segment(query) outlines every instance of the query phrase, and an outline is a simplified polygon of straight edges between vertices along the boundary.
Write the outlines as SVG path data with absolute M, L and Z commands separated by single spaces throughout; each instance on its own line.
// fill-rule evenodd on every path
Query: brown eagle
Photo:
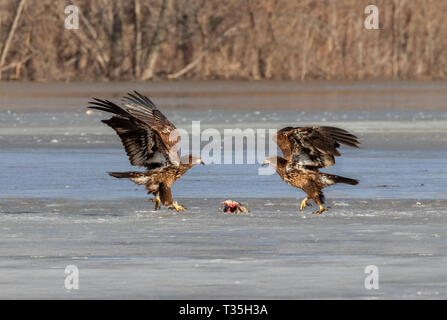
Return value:
M 200 157 L 192 155 L 179 156 L 177 145 L 180 139 L 175 127 L 157 108 L 150 99 L 135 91 L 122 99 L 121 106 L 110 101 L 94 98 L 94 102 L 90 100 L 88 108 L 95 109 L 112 113 L 114 117 L 101 121 L 114 129 L 120 138 L 132 165 L 146 168 L 145 172 L 108 172 L 112 176 L 118 178 L 127 178 L 139 185 L 145 185 L 148 193 L 154 195 L 155 210 L 159 209 L 162 204 L 178 211 L 186 209 L 173 200 L 170 186 L 181 177 L 184 173 L 197 164 L 205 164 Z
M 321 189 L 338 183 L 342 183 L 354 185 L 358 184 L 358 180 L 321 172 L 318 170 L 335 164 L 335 156 L 341 155 L 337 149 L 340 147 L 340 143 L 351 147 L 358 148 L 360 143 L 357 137 L 342 129 L 328 126 L 318 127 L 287 127 L 280 130 L 273 136 L 273 141 L 275 141 L 281 150 L 284 157 L 272 156 L 267 157 L 262 165 L 271 165 L 286 183 L 290 185 L 302 189 L 308 196 L 301 202 L 300 211 L 311 204 L 306 203 L 310 198 L 319 206 L 319 210 L 313 213 L 320 214 L 328 209 L 323 207 L 325 198 Z

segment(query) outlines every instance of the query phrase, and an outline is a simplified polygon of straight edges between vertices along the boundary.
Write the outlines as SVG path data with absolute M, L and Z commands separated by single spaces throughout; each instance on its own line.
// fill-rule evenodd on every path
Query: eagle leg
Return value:
M 187 209 L 185 208 L 177 203 L 178 202 L 173 202 L 172 205 L 173 206 L 168 208 L 172 210 L 176 209 L 174 210 L 178 211 L 183 211 Z
M 158 210 L 160 207 L 161 200 L 160 199 L 159 195 L 157 194 L 155 198 L 156 199 L 151 199 L 151 201 L 156 203 L 155 206 L 154 210 Z
M 310 204 L 306 202 L 310 199 L 307 196 L 301 203 L 300 207 L 300 211 L 302 211 L 305 207 L 309 206 L 313 206 Z
M 319 211 L 314 212 L 314 214 L 319 214 L 323 213 L 323 212 L 328 210 L 328 208 L 324 208 L 321 204 L 319 205 L 320 209 Z

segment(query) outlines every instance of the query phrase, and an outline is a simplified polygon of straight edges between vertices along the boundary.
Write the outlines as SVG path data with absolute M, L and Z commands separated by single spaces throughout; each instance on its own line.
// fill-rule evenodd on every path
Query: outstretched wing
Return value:
M 294 165 L 319 168 L 327 167 L 335 164 L 335 156 L 341 155 L 337 149 L 340 147 L 340 143 L 356 148 L 359 148 L 360 143 L 357 137 L 351 134 L 346 130 L 334 127 L 325 126 L 323 127 L 289 127 L 279 130 L 273 138 L 283 153 L 285 159 L 291 161 Z
M 124 98 L 124 104 L 120 106 L 110 101 L 95 98 L 90 103 L 90 108 L 113 113 L 113 117 L 107 120 L 101 121 L 113 128 L 119 136 L 121 140 L 132 165 L 146 167 L 150 169 L 166 165 L 172 163 L 172 159 L 178 157 L 176 150 L 173 150 L 176 142 L 170 142 L 169 137 L 170 133 L 175 130 L 175 126 L 163 115 L 147 97 L 136 92 Z M 170 157 L 171 153 L 175 155 Z
M 168 150 L 171 150 L 181 138 L 176 133 L 176 128 L 156 107 L 149 98 L 138 93 L 134 90 L 134 94 L 128 93 L 128 96 L 123 98 L 123 105 L 127 112 L 134 117 L 156 132 L 160 137 Z

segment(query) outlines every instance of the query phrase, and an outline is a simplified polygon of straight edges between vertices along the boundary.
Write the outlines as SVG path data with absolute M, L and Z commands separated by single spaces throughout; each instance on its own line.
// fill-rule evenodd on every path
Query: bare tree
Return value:
M 4 46 L 2 46 L 2 51 L 0 57 L 0 81 L 2 78 L 2 72 L 3 68 L 8 52 L 10 46 L 15 33 L 22 13 L 26 0 L 19 0 L 19 2 L 16 13 L 15 14 L 14 20 L 8 33 L 8 36 Z
M 370 79 L 375 78 L 444 79 L 447 71 L 447 38 L 443 37 L 447 30 L 443 15 L 447 8 L 447 2 L 435 0 L 423 0 L 422 5 L 414 1 L 398 0 L 375 0 L 380 12 L 380 30 L 368 30 L 363 27 L 365 3 L 357 0 L 324 1 L 304 0 L 131 0 L 78 0 L 64 1 L 44 0 L 34 1 L 31 11 L 26 0 L 1 0 L 0 5 L 0 78 L 7 80 L 67 81 L 72 80 L 139 80 L 187 78 L 198 79 L 284 79 L 297 80 L 320 79 Z M 65 19 L 64 8 L 67 3 L 77 5 L 80 13 L 80 30 L 66 30 L 63 25 Z

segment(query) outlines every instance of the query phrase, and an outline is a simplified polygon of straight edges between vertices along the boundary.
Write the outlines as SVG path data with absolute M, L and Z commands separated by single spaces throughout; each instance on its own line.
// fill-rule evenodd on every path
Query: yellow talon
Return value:
M 308 199 L 308 197 L 306 197 L 301 203 L 300 207 L 300 211 L 302 211 L 305 207 L 310 206 L 311 206 L 311 205 L 307 203 Z
M 151 200 L 151 201 L 156 203 L 155 205 L 155 209 L 153 210 L 158 210 L 160 207 L 161 200 L 160 199 L 158 195 L 157 194 L 156 198 Z
M 187 210 L 182 206 L 177 203 L 178 202 L 173 202 L 172 207 L 168 208 L 172 210 L 173 209 L 175 209 L 177 211 L 182 211 Z
M 323 212 L 328 210 L 328 208 L 324 208 L 322 205 L 318 206 L 320 207 L 320 210 L 313 213 L 315 214 L 319 214 L 323 213 Z

